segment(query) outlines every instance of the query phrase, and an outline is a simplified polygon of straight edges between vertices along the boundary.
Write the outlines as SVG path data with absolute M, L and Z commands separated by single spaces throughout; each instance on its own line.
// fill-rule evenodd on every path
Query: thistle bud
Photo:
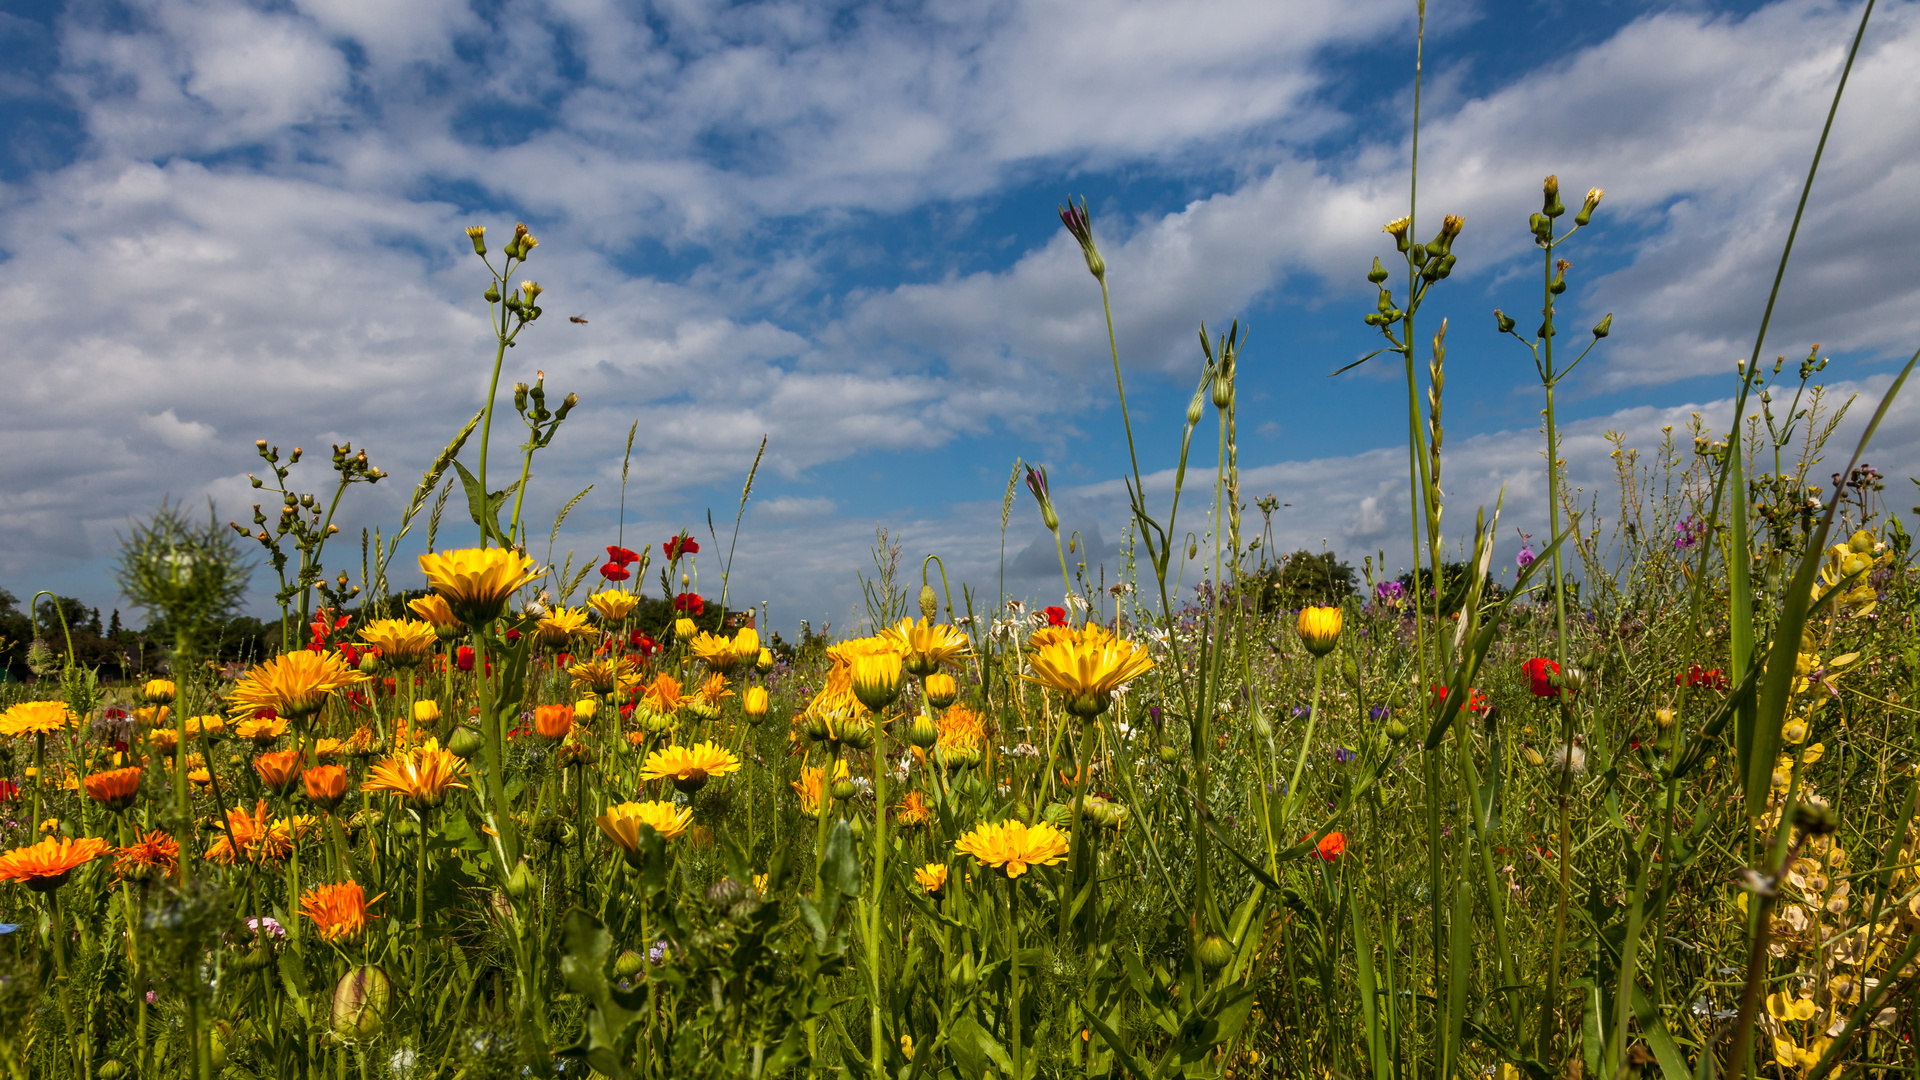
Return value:
M 1587 193 L 1583 206 L 1575 218 L 1576 224 L 1582 226 L 1586 225 L 1590 222 L 1592 214 L 1599 204 L 1604 195 L 1604 189 L 1594 188 Z
M 1595 338 L 1599 339 L 1607 337 L 1610 332 L 1610 328 L 1612 313 L 1608 313 L 1600 322 L 1593 327 L 1592 333 Z
M 928 584 L 923 584 L 919 594 L 919 608 L 923 617 L 931 621 L 937 617 L 938 609 L 938 596 L 934 589 Z
M 1543 181 L 1543 208 L 1542 213 L 1549 218 L 1556 218 L 1564 214 L 1565 210 L 1560 200 L 1558 178 L 1554 175 L 1550 175 Z
M 1388 279 L 1389 273 L 1383 266 L 1377 256 L 1373 259 L 1373 265 L 1367 275 L 1367 280 L 1371 283 L 1378 285 Z
M 477 255 L 484 256 L 487 252 L 485 241 L 485 226 L 468 226 L 465 231 L 469 238 Z
M 1510 333 L 1514 328 L 1516 324 L 1514 319 L 1505 315 L 1501 310 L 1496 309 L 1494 313 L 1496 318 L 1496 323 L 1498 332 L 1503 333 Z

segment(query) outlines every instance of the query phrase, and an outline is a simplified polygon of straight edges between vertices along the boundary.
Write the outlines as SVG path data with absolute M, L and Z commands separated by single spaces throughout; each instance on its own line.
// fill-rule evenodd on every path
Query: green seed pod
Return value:
M 447 748 L 450 752 L 463 759 L 470 759 L 484 748 L 484 738 L 477 730 L 467 727 L 461 727 L 455 731 L 449 740 Z
M 1596 339 L 1606 338 L 1610 332 L 1612 314 L 1608 313 L 1599 323 L 1594 326 L 1592 332 Z
M 121 1080 L 129 1074 L 126 1066 L 116 1059 L 108 1059 L 97 1068 L 95 1074 L 97 1080 Z
M 508 879 L 505 891 L 512 900 L 523 900 L 532 890 L 535 884 L 533 876 L 527 863 L 523 858 Z
M 1171 765 L 1178 760 L 1178 752 L 1176 748 L 1170 745 L 1163 744 L 1159 747 L 1158 754 L 1163 764 Z
M 631 949 L 622 951 L 615 961 L 614 970 L 617 976 L 623 978 L 630 978 L 640 972 L 645 964 L 645 958 L 637 952 Z
M 392 1001 L 392 984 L 381 968 L 365 964 L 348 972 L 337 985 L 332 998 L 331 1027 L 336 1036 L 347 1041 L 372 1040 L 384 1030 L 384 1021 Z
M 834 799 L 845 801 L 852 798 L 858 790 L 851 778 L 842 777 L 833 781 L 830 791 Z
M 1404 740 L 1409 733 L 1406 725 L 1398 719 L 1389 719 L 1384 726 L 1383 731 L 1392 741 L 1397 742 Z
M 1390 274 L 1383 266 L 1377 256 L 1373 259 L 1373 265 L 1367 276 L 1368 281 L 1377 285 L 1385 281 Z
M 1514 319 L 1505 315 L 1501 310 L 1496 309 L 1494 313 L 1496 318 L 1496 323 L 1498 332 L 1503 333 L 1510 333 L 1516 324 Z

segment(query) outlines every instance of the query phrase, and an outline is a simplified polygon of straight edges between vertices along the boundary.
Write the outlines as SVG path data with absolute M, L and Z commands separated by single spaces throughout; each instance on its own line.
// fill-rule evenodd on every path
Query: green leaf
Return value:
M 631 1080 L 627 1062 L 631 1060 L 643 1013 L 620 999 L 606 980 L 606 968 L 613 940 L 599 920 L 576 908 L 568 912 L 563 924 L 564 952 L 560 961 L 561 973 L 569 989 L 587 1001 L 589 1006 L 581 1035 L 575 1043 L 557 1052 L 584 1058 L 592 1068 L 613 1080 Z
M 1013 1072 L 1012 1062 L 1005 1047 L 989 1033 L 970 1015 L 963 1015 L 951 1025 L 948 1034 L 949 1043 L 964 1080 L 980 1080 L 986 1074 L 986 1066 L 989 1061 L 1010 1078 Z

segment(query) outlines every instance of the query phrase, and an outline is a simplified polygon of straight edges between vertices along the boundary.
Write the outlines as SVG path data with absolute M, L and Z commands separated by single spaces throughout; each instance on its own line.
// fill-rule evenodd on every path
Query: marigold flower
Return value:
M 914 870 L 915 881 L 929 897 L 938 897 L 945 891 L 949 878 L 949 867 L 942 863 L 930 863 Z
M 267 801 L 258 799 L 252 810 L 241 807 L 230 808 L 227 812 L 224 830 L 207 850 L 206 856 L 209 860 L 223 864 L 233 864 L 241 851 L 254 861 L 269 861 L 285 855 L 287 851 L 275 843 L 272 831 L 273 822 Z
M 271 709 L 278 716 L 299 720 L 318 713 L 335 690 L 367 680 L 339 652 L 318 652 L 303 649 L 284 653 L 249 669 L 236 685 L 229 698 L 229 716 L 250 716 L 262 709 Z
M 853 694 L 865 708 L 877 712 L 886 708 L 898 697 L 904 685 L 906 659 L 894 640 L 880 636 L 850 640 L 832 648 L 835 658 L 847 662 Z
M 252 741 L 258 746 L 263 748 L 287 733 L 289 723 L 284 719 L 274 715 L 268 710 L 265 714 L 241 721 L 236 725 L 234 733 L 240 738 Z
M 617 694 L 637 684 L 638 678 L 633 661 L 624 656 L 612 655 L 576 664 L 566 669 L 574 688 L 588 690 L 597 694 L 610 695 Z
M 468 626 L 482 627 L 497 619 L 514 593 L 537 577 L 534 561 L 526 556 L 501 548 L 451 550 L 419 556 L 418 563 L 434 591 L 445 600 L 453 615 Z
M 670 803 L 654 801 L 642 802 L 629 801 L 609 808 L 607 813 L 596 818 L 596 824 L 620 848 L 631 865 L 638 865 L 641 825 L 649 827 L 664 840 L 671 840 L 686 832 L 692 821 L 692 809 L 677 808 Z
M 325 810 L 332 810 L 342 802 L 348 793 L 348 778 L 343 768 L 336 765 L 321 765 L 305 770 L 300 776 L 306 799 Z
M 300 909 L 314 924 L 317 932 L 324 941 L 337 943 L 359 937 L 372 917 L 367 910 L 385 896 L 384 892 L 368 901 L 359 882 L 348 881 L 343 883 L 317 885 L 301 894 Z
M 932 809 L 927 805 L 921 790 L 910 790 L 896 811 L 895 819 L 897 824 L 903 827 L 914 827 L 923 825 L 932 820 L 933 816 Z
M 927 676 L 938 670 L 942 665 L 965 657 L 970 652 L 970 641 L 958 629 L 948 624 L 935 623 L 924 617 L 914 620 L 905 619 L 881 631 L 879 636 L 893 643 L 904 656 L 908 672 L 917 676 Z
M 303 754 L 297 749 L 262 753 L 254 758 L 253 767 L 264 785 L 277 794 L 284 795 L 293 789 L 300 781 L 300 768 L 303 763 Z
M 560 648 L 576 637 L 589 637 L 599 634 L 590 624 L 587 612 L 581 609 L 555 608 L 539 620 L 537 628 L 541 644 L 553 648 Z
M 954 676 L 945 672 L 935 672 L 924 676 L 923 687 L 928 705 L 943 709 L 950 705 L 958 698 L 959 686 Z
M 749 686 L 741 692 L 741 710 L 750 720 L 757 721 L 765 717 L 769 709 L 769 692 L 765 686 Z
M 214 715 L 203 715 L 186 718 L 184 725 L 190 739 L 204 734 L 210 736 L 220 736 L 226 734 L 226 717 Z
M 607 622 L 618 622 L 626 619 L 639 604 L 639 598 L 632 593 L 615 590 L 606 590 L 589 596 L 586 605 Z
M 140 767 L 136 766 L 93 774 L 84 779 L 83 785 L 86 796 L 114 811 L 125 810 L 133 804 L 137 796 L 143 771 Z
M 468 766 L 462 758 L 440 747 L 437 739 L 428 738 L 414 748 L 398 752 L 369 769 L 368 780 L 361 785 L 362 792 L 390 792 L 401 796 L 415 809 L 440 807 L 451 789 L 468 787 L 460 781 Z
M 1153 668 L 1153 661 L 1145 648 L 1118 638 L 1097 627 L 1088 627 L 1086 631 L 1043 645 L 1030 656 L 1029 663 L 1034 673 L 1031 680 L 1060 691 L 1065 697 L 1067 710 L 1088 720 L 1108 709 L 1115 690 Z
M 836 760 L 830 778 L 826 765 L 804 767 L 798 780 L 791 782 L 791 786 L 798 796 L 802 811 L 811 817 L 819 817 L 832 784 L 850 778 L 847 763 L 843 760 Z
M 132 715 L 135 720 L 140 726 L 148 728 L 167 727 L 171 710 L 169 706 L 161 705 L 159 706 L 150 706 L 133 710 Z
M 432 626 L 438 638 L 444 641 L 457 636 L 466 629 L 455 615 L 444 597 L 437 594 L 431 594 L 408 602 L 408 609 Z
M 728 689 L 725 677 L 714 673 L 706 678 L 695 695 L 697 703 L 710 708 L 717 708 L 724 699 L 735 696 L 733 691 Z
M 0 735 L 9 736 L 52 734 L 66 729 L 78 723 L 78 719 L 62 701 L 29 701 L 16 704 L 0 714 Z
M 147 733 L 147 741 L 152 748 L 163 755 L 170 756 L 176 751 L 179 740 L 177 731 L 170 728 L 156 728 Z
M 702 788 L 710 778 L 728 775 L 741 768 L 738 757 L 711 741 L 688 747 L 675 745 L 656 750 L 648 756 L 641 774 L 643 780 L 670 780 L 676 789 L 689 794 Z
M 1020 877 L 1030 866 L 1058 864 L 1063 861 L 1069 847 L 1067 837 L 1051 825 L 1044 823 L 1028 825 L 1014 818 L 997 823 L 982 824 L 956 841 L 956 849 L 972 856 L 983 865 L 998 870 L 1010 879 Z
M 135 881 L 151 880 L 170 874 L 178 866 L 179 844 L 168 834 L 160 829 L 146 832 L 136 832 L 136 843 L 117 849 L 113 868 L 116 876 L 122 880 Z
M 377 650 L 383 660 L 398 667 L 409 668 L 416 666 L 435 650 L 439 639 L 435 626 L 431 622 L 415 620 L 390 618 L 372 621 L 361 628 L 360 638 L 364 644 Z
M 688 644 L 693 658 L 704 663 L 713 672 L 730 672 L 740 659 L 734 649 L 732 640 L 701 630 Z
M 536 734 L 545 739 L 555 741 L 565 738 L 572 731 L 575 720 L 575 713 L 572 705 L 562 704 L 537 706 L 534 711 L 533 725 Z
M 143 699 L 152 705 L 164 705 L 171 704 L 177 695 L 177 687 L 173 680 L 155 679 L 143 683 L 142 692 Z
M 680 682 L 672 676 L 663 673 L 657 675 L 646 687 L 643 693 L 642 702 L 654 712 L 664 716 L 670 716 L 680 708 L 684 701 Z
M 48 892 L 66 882 L 74 870 L 107 852 L 111 848 L 107 841 L 97 838 L 74 839 L 49 837 L 34 845 L 17 847 L 0 855 L 0 881 L 17 881 L 37 892 Z
M 1304 646 L 1316 657 L 1327 655 L 1336 647 L 1342 630 L 1342 609 L 1336 606 L 1310 606 L 1302 609 L 1298 615 L 1297 628 Z

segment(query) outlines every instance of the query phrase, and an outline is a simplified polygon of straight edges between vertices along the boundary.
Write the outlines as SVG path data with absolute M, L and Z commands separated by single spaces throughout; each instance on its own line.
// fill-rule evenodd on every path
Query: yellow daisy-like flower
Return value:
M 369 778 L 361 787 L 362 792 L 390 792 L 401 796 L 415 809 L 437 807 L 443 803 L 449 790 L 468 786 L 458 781 L 466 772 L 466 761 L 449 751 L 441 749 L 436 738 L 428 738 L 414 748 L 398 752 L 370 769 Z
M 973 857 L 983 865 L 998 870 L 1010 879 L 1020 877 L 1030 866 L 1058 864 L 1063 861 L 1069 847 L 1067 837 L 1048 823 L 1029 825 L 1014 819 L 996 823 L 982 824 L 956 841 L 956 849 Z
M 851 778 L 845 759 L 834 762 L 834 767 L 830 778 L 826 765 L 803 767 L 800 778 L 790 784 L 798 796 L 802 811 L 811 817 L 818 817 L 824 805 L 832 782 Z
M 737 631 L 731 642 L 737 663 L 756 664 L 761 651 L 760 638 L 755 627 L 743 627 Z
M 537 631 L 541 644 L 555 649 L 564 646 L 574 638 L 597 636 L 599 632 L 591 625 L 587 612 L 581 609 L 555 608 L 537 622 Z
M 17 704 L 0 713 L 0 735 L 15 736 L 30 734 L 52 734 L 78 724 L 78 719 L 61 701 L 30 701 Z
M 842 654 L 834 652 L 837 646 L 828 650 L 832 663 L 820 689 L 803 712 L 795 717 L 795 723 L 799 724 L 816 719 L 823 719 L 831 729 L 845 723 L 868 715 L 869 711 L 854 693 L 851 661 Z
M 242 720 L 235 726 L 234 733 L 240 738 L 252 741 L 257 745 L 264 746 L 285 735 L 288 729 L 288 721 L 275 715 Z
M 621 849 L 630 864 L 637 865 L 640 845 L 640 826 L 645 825 L 653 829 L 664 840 L 671 840 L 686 832 L 692 821 L 692 809 L 678 808 L 667 802 L 650 801 L 646 802 L 627 802 L 609 808 L 606 814 L 596 818 L 596 824 Z
M 185 721 L 185 728 L 189 738 L 196 738 L 203 733 L 212 736 L 224 735 L 226 731 L 226 718 L 218 715 L 189 716 Z
M 454 617 L 471 627 L 485 626 L 500 616 L 514 593 L 538 577 L 533 559 L 502 548 L 445 550 L 420 556 L 418 562 L 434 591 L 445 600 Z
M 907 671 L 916 676 L 930 675 L 944 664 L 966 657 L 971 647 L 967 637 L 951 625 L 934 623 L 924 617 L 916 620 L 904 620 L 880 632 L 880 636 L 894 643 L 905 656 Z
M 432 594 L 408 602 L 409 610 L 433 626 L 437 636 L 444 640 L 457 636 L 466 628 L 455 615 L 443 596 Z
M 732 639 L 701 631 L 688 643 L 693 658 L 704 663 L 712 672 L 730 672 L 740 659 L 734 649 Z
M 574 688 L 588 690 L 597 694 L 610 695 L 624 691 L 638 684 L 634 663 L 625 656 L 610 655 L 593 660 L 577 663 L 567 669 Z
M 1081 633 L 1043 645 L 1029 657 L 1033 681 L 1057 690 L 1065 696 L 1067 710 L 1084 719 L 1090 719 L 1108 709 L 1114 691 L 1152 668 L 1153 662 L 1146 648 L 1100 631 L 1093 633 Z
M 1336 647 L 1342 630 L 1342 608 L 1326 606 L 1308 606 L 1300 611 L 1297 622 L 1297 628 L 1304 645 L 1314 656 L 1325 656 Z
M 177 695 L 177 688 L 174 681 L 166 679 L 154 679 L 143 684 L 142 691 L 143 698 L 150 704 L 157 705 L 164 705 L 172 703 Z
M 697 699 L 701 704 L 716 708 L 724 699 L 735 696 L 734 692 L 728 688 L 725 677 L 717 674 L 707 676 L 696 693 Z
M 850 640 L 829 648 L 830 655 L 847 666 L 853 696 L 867 709 L 876 712 L 883 710 L 895 700 L 904 686 L 906 657 L 896 641 L 883 636 L 875 636 Z
M 435 650 L 439 640 L 435 627 L 431 622 L 403 619 L 380 619 L 367 624 L 361 630 L 360 636 L 363 643 L 377 650 L 382 660 L 399 667 L 408 668 L 416 666 Z
M 343 883 L 318 885 L 301 894 L 300 909 L 315 925 L 316 931 L 324 941 L 335 943 L 356 938 L 364 931 L 371 917 L 367 910 L 386 894 L 381 894 L 369 900 L 358 882 L 348 881 Z
M 740 762 L 734 754 L 712 742 L 702 742 L 691 747 L 669 746 L 653 752 L 648 757 L 641 773 L 642 780 L 670 780 L 679 791 L 690 793 L 699 790 L 710 778 L 728 775 L 739 770 Z
M 303 649 L 284 653 L 249 669 L 236 685 L 229 698 L 229 716 L 251 717 L 262 709 L 271 709 L 276 715 L 296 720 L 312 716 L 320 711 L 333 691 L 367 680 L 365 676 L 348 664 L 342 654 L 333 651 L 321 652 Z
M 902 827 L 914 827 L 922 825 L 932 820 L 934 811 L 926 804 L 924 796 L 918 789 L 910 790 L 896 812 L 895 822 Z
M 914 870 L 914 879 L 929 897 L 938 897 L 946 888 L 949 878 L 949 867 L 941 863 L 930 863 Z
M 621 622 L 639 605 L 639 598 L 631 593 L 614 590 L 608 590 L 591 595 L 586 602 L 587 606 L 607 622 Z

